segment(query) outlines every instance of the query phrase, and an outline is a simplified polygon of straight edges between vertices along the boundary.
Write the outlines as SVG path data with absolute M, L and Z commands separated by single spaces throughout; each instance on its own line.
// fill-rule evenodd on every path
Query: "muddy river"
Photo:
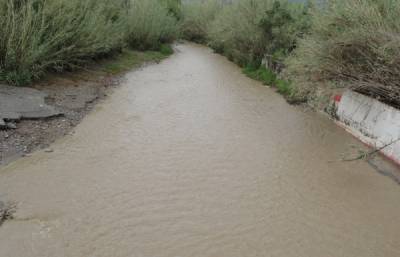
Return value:
M 341 158 L 361 145 L 325 117 L 287 104 L 280 95 L 243 75 L 238 67 L 204 47 L 188 44 L 177 46 L 177 54 L 157 65 L 151 65 L 126 75 L 126 81 L 106 100 L 102 103 L 76 128 L 75 133 L 60 140 L 52 146 L 53 152 L 39 152 L 0 169 L 0 200 L 18 203 L 15 219 L 5 222 L 0 229 L 0 257 L 7 257 L 270 257 L 396 257 L 400 256 L 400 186 L 392 180 L 378 173 L 367 162 L 341 162 Z

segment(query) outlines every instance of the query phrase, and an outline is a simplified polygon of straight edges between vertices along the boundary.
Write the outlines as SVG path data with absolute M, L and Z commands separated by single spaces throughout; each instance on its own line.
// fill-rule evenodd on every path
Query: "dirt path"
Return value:
M 400 186 L 390 179 L 377 173 L 365 162 L 340 162 L 342 155 L 361 147 L 357 142 L 330 121 L 319 115 L 288 105 L 279 95 L 242 75 L 241 71 L 233 64 L 203 47 L 188 44 L 178 46 L 178 53 L 161 63 L 128 74 L 126 83 L 100 105 L 77 127 L 75 132 L 52 146 L 53 152 L 40 152 L 0 169 L 0 199 L 18 203 L 14 219 L 5 222 L 0 229 L 0 257 L 33 257 L 131 257 L 218 257 L 271 256 L 294 257 L 357 257 L 400 257 Z

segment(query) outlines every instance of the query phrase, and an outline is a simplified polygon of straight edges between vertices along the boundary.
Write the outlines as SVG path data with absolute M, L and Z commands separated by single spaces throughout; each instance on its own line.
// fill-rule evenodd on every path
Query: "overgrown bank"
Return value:
M 244 72 L 252 77 L 274 86 L 291 101 L 308 103 L 314 106 L 323 105 L 333 92 L 349 88 L 396 106 L 400 106 L 399 62 L 400 26 L 397 17 L 400 12 L 400 4 L 394 0 L 361 0 L 297 1 L 275 0 L 241 0 L 230 2 L 215 0 L 206 0 L 198 2 L 189 2 L 183 6 L 182 35 L 187 39 L 208 44 L 216 51 L 223 54 L 244 68 Z
M 159 50 L 163 44 L 172 42 L 178 35 L 177 19 L 171 9 L 176 1 L 150 0 L 60 0 L 49 1 L 43 0 L 0 0 L 0 81 L 15 85 L 25 85 L 42 76 L 49 71 L 68 71 L 85 65 L 94 60 L 114 55 L 127 47 L 140 50 Z
M 60 0 L 0 0 L 0 165 L 8 162 L 22 155 L 26 155 L 37 149 L 48 147 L 54 140 L 69 133 L 91 109 L 97 101 L 107 95 L 109 87 L 119 83 L 119 74 L 148 62 L 157 62 L 172 54 L 170 44 L 178 37 L 179 1 L 172 0 Z M 42 108 L 51 108 L 53 116 L 44 116 L 35 106 Z M 29 84 L 30 88 L 20 87 L 10 87 L 2 84 L 18 86 Z M 26 118 L 23 113 L 26 108 L 31 115 Z M 33 109 L 41 116 L 34 117 Z M 25 109 L 21 111 L 21 101 Z
M 46 148 L 57 139 L 66 135 L 89 113 L 96 103 L 108 95 L 111 89 L 120 83 L 120 73 L 139 67 L 148 62 L 158 62 L 167 57 L 171 54 L 171 49 L 163 46 L 164 51 L 137 51 L 125 49 L 120 53 L 87 66 L 83 71 L 65 72 L 61 74 L 50 74 L 43 79 L 30 85 L 30 88 L 24 87 L 0 86 L 0 166 L 9 162 L 21 156 L 25 156 L 38 149 Z M 6 97 L 9 103 L 18 98 L 18 102 L 23 102 L 26 98 L 28 105 L 38 94 L 45 98 L 44 105 L 48 105 L 60 115 L 43 118 L 43 112 L 38 113 L 42 118 L 33 118 L 33 111 L 37 111 L 36 107 L 30 110 L 30 118 L 24 118 L 22 112 L 20 118 L 8 117 L 8 111 L 14 116 L 19 117 L 19 115 L 13 115 L 13 111 L 23 111 L 20 104 L 16 102 L 17 108 L 13 109 L 12 105 L 2 102 Z M 25 103 L 23 108 L 31 108 Z

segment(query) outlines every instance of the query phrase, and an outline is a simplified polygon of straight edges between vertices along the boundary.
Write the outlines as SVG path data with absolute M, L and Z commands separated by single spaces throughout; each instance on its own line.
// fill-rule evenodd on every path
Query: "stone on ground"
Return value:
M 15 87 L 3 85 L 0 85 L 0 127 L 7 128 L 5 121 L 14 121 L 22 119 L 40 119 L 52 117 L 57 116 L 62 114 L 53 107 L 45 103 L 46 94 L 38 90 L 32 88 L 22 87 Z

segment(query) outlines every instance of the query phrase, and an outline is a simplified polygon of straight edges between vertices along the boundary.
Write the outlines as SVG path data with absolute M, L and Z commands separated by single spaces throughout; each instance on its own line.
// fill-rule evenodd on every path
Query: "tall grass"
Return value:
M 208 31 L 208 36 L 212 47 L 218 51 L 223 53 L 240 65 L 244 66 L 249 64 L 259 66 L 263 60 L 268 60 L 268 64 L 271 69 L 278 69 L 277 62 L 282 63 L 282 60 L 295 48 L 297 38 L 303 34 L 308 28 L 309 21 L 308 8 L 304 4 L 293 3 L 283 0 L 239 0 L 231 4 L 225 6 L 222 11 L 211 25 Z
M 167 4 L 163 1 L 155 0 L 131 0 L 131 8 L 129 9 L 127 22 L 128 28 L 127 42 L 130 46 L 141 50 L 148 49 L 157 49 L 164 43 L 170 42 L 176 38 L 179 30 L 176 17 L 170 11 Z
M 23 84 L 39 76 L 46 70 L 63 70 L 80 65 L 89 59 L 108 54 L 121 47 L 124 33 L 123 19 L 118 11 L 121 7 L 123 1 L 93 0 L 82 1 L 78 0 L 60 0 L 56 1 L 34 0 L 1 0 L 0 6 L 0 78 L 10 83 Z
M 210 45 L 219 52 L 223 53 L 229 57 L 230 59 L 243 66 L 254 61 L 261 61 L 264 53 L 266 42 L 264 39 L 263 31 L 260 25 L 263 18 L 267 10 L 272 7 L 273 1 L 271 0 L 241 0 L 231 5 L 226 5 L 217 17 L 212 23 L 209 29 L 209 33 Z
M 206 43 L 208 36 L 208 30 L 214 20 L 219 12 L 222 8 L 222 4 L 217 0 L 204 0 L 202 1 L 195 1 L 187 3 L 182 6 L 182 14 L 181 29 L 183 38 L 192 41 L 200 43 Z
M 183 31 L 187 38 L 196 41 L 204 41 L 217 51 L 245 68 L 245 73 L 266 83 L 273 83 L 295 101 L 312 101 L 327 92 L 344 87 L 366 94 L 393 105 L 400 106 L 400 24 L 398 20 L 400 12 L 400 5 L 397 0 L 330 0 L 302 1 L 270 0 L 235 0 L 218 8 L 211 4 L 217 2 L 209 0 L 190 4 L 183 8 Z M 279 78 L 285 78 L 286 83 L 279 83 L 273 79 L 272 72 L 277 73 Z
M 287 73 L 294 82 L 297 90 L 296 96 L 305 100 L 311 100 L 328 88 L 338 88 L 347 87 L 400 107 L 400 24 L 399 20 L 400 6 L 398 0 L 349 0 L 345 1 L 331 0 L 328 5 L 324 8 L 313 13 L 313 23 L 310 35 L 302 40 L 294 55 L 287 61 L 288 67 Z
M 39 77 L 47 71 L 60 71 L 81 66 L 88 62 L 97 58 L 106 56 L 119 50 L 127 44 L 140 49 L 155 48 L 164 42 L 170 42 L 174 37 L 177 30 L 176 20 L 169 12 L 167 5 L 155 0 L 0 0 L 0 80 L 16 85 L 25 84 Z
M 298 38 L 302 37 L 307 33 L 311 23 L 309 11 L 313 5 L 308 4 L 296 3 L 284 0 L 237 0 L 230 4 L 224 5 L 222 9 L 217 12 L 216 17 L 212 22 L 208 23 L 206 33 L 207 43 L 218 52 L 224 54 L 231 60 L 243 67 L 244 73 L 253 78 L 259 80 L 268 85 L 276 87 L 280 93 L 289 98 L 292 94 L 292 84 L 288 81 L 283 79 L 279 74 L 284 67 L 284 62 L 287 57 L 296 48 Z

